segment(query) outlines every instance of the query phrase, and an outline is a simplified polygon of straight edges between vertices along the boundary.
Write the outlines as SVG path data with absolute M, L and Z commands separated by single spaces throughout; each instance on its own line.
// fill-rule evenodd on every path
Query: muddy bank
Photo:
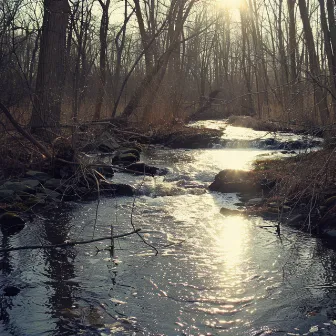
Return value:
M 261 120 L 254 117 L 248 116 L 230 116 L 228 119 L 228 124 L 234 126 L 250 128 L 254 130 L 260 131 L 275 132 L 288 132 L 298 134 L 303 134 L 317 136 L 322 136 L 323 134 L 322 129 L 318 127 L 313 127 L 310 125 L 298 125 L 289 123 L 285 123 L 273 121 Z
M 84 201 L 96 199 L 100 196 L 116 197 L 125 196 L 132 196 L 136 194 L 136 190 L 126 183 L 114 183 L 113 177 L 116 172 L 121 172 L 133 175 L 146 175 L 150 176 L 165 175 L 168 170 L 145 164 L 139 160 L 143 148 L 155 144 L 177 148 L 204 148 L 211 147 L 222 135 L 221 131 L 183 127 L 179 127 L 161 134 L 149 136 L 140 136 L 134 131 L 125 131 L 128 137 L 116 137 L 116 133 L 106 128 L 96 139 L 92 139 L 87 143 L 88 135 L 81 139 L 81 143 L 75 151 L 67 141 L 58 141 L 53 148 L 53 157 L 51 161 L 45 158 L 39 165 L 38 171 L 34 162 L 25 166 L 20 173 L 0 181 L 0 215 L 0 226 L 3 232 L 15 233 L 18 228 L 22 229 L 22 225 L 26 220 L 27 215 L 37 212 L 46 207 L 70 201 Z M 82 140 L 86 138 L 86 143 Z
M 219 143 L 220 139 L 223 134 L 223 131 L 214 129 L 202 128 L 195 128 L 184 126 L 173 130 L 166 131 L 161 134 L 154 135 L 151 140 L 151 144 L 158 144 L 166 146 L 172 148 L 184 148 L 189 149 L 206 148 L 210 148 L 214 145 Z
M 245 214 L 260 215 L 268 219 L 275 219 L 282 223 L 319 236 L 329 238 L 336 238 L 336 198 L 335 173 L 336 161 L 332 150 L 323 150 L 312 153 L 299 155 L 295 157 L 275 160 L 264 160 L 255 162 L 254 170 L 250 172 L 238 171 L 221 171 L 215 178 L 209 189 L 215 191 L 226 193 L 231 192 L 239 193 L 241 201 L 238 205 Z

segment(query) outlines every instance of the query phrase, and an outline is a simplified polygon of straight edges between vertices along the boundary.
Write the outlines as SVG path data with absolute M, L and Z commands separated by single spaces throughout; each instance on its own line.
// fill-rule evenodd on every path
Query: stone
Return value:
M 33 194 L 36 192 L 35 189 L 31 188 L 30 186 L 26 185 L 24 181 L 20 182 L 15 182 L 7 181 L 9 182 L 5 182 L 0 188 L 0 190 L 11 190 L 15 192 L 15 193 L 20 192 L 24 192 L 28 193 Z
M 26 199 L 25 201 L 24 199 L 24 204 L 28 206 L 33 206 L 39 204 L 44 204 L 46 203 L 45 198 L 46 200 L 46 196 L 43 193 L 44 197 L 38 197 L 37 194 L 33 196 L 30 196 L 32 197 Z
M 62 180 L 60 179 L 53 178 L 48 180 L 47 180 L 44 185 L 44 187 L 52 190 L 55 190 L 60 188 L 62 184 Z
M 277 214 L 281 212 L 280 208 L 278 207 L 268 207 L 266 210 L 266 212 L 273 213 Z
M 119 196 L 133 196 L 135 193 L 135 189 L 129 185 L 125 184 L 115 184 L 114 186 L 115 194 Z
M 85 145 L 81 148 L 81 152 L 86 153 L 91 153 L 96 151 L 96 146 L 94 144 L 90 143 Z
M 49 179 L 51 179 L 51 176 L 46 173 L 40 171 L 36 171 L 30 170 L 31 171 L 27 171 L 25 175 L 29 178 L 32 179 L 37 180 L 42 183 L 43 183 Z
M 292 210 L 293 209 L 289 206 L 285 205 L 283 206 L 282 207 L 282 212 L 288 212 Z
M 14 213 L 8 212 L 5 213 L 1 215 L 0 216 L 0 222 L 1 232 L 5 235 L 9 236 L 18 233 L 24 228 L 25 224 L 25 223 L 21 217 Z
M 248 200 L 246 204 L 248 206 L 252 206 L 261 205 L 263 202 L 263 198 L 255 198 Z
M 99 144 L 97 148 L 98 150 L 99 151 L 103 153 L 113 153 L 114 151 L 114 149 L 110 147 L 106 144 Z
M 254 194 L 262 189 L 260 185 L 251 179 L 250 173 L 245 171 L 229 170 L 223 170 L 216 175 L 213 183 L 209 186 L 209 190 L 214 191 L 225 193 L 249 193 Z
M 99 140 L 100 142 L 97 147 L 98 150 L 105 153 L 111 153 L 113 152 L 120 147 L 119 143 L 116 141 L 115 137 L 111 135 L 107 130 L 100 135 Z
M 329 207 L 333 207 L 336 203 L 336 196 L 332 196 L 332 197 L 327 198 L 324 203 L 325 206 Z
M 278 213 L 278 209 L 270 208 L 265 209 L 267 210 L 263 210 L 257 213 L 265 219 L 269 219 L 271 220 L 278 219 L 279 215 Z
M 103 166 L 105 167 L 99 167 L 98 166 L 97 171 L 106 177 L 109 178 L 114 176 L 114 171 L 112 167 L 109 167 L 105 166 L 107 167 Z
M 158 174 L 160 171 L 160 169 L 156 167 L 147 165 L 143 163 L 134 163 L 132 164 L 127 166 L 126 169 L 134 171 L 134 173 L 137 173 L 141 175 L 143 174 L 150 175 L 155 176 L 153 175 L 158 175 Z
M 203 148 L 211 148 L 215 144 L 219 143 L 221 139 L 223 132 L 222 130 L 208 129 L 200 129 L 196 133 L 195 129 L 190 132 L 184 128 L 185 129 L 175 131 L 175 132 L 164 135 L 157 136 L 153 138 L 153 143 L 157 143 L 164 144 L 172 148 L 186 148 L 190 149 Z
M 274 148 L 278 146 L 279 144 L 279 143 L 276 139 L 272 138 L 270 138 L 263 140 L 261 143 L 265 146 L 272 146 Z
M 19 192 L 18 191 L 17 196 L 20 198 L 15 200 L 17 201 L 24 200 L 28 199 L 32 197 L 32 194 L 25 192 L 21 191 L 23 192 Z
M 329 237 L 329 238 L 333 236 L 336 231 L 336 214 L 332 213 L 325 215 L 320 221 L 319 224 L 320 233 L 322 236 Z
M 138 161 L 138 157 L 131 153 L 125 153 L 127 154 L 120 153 L 113 161 L 113 162 L 122 163 L 128 164 L 126 163 L 132 163 Z
M 40 182 L 38 180 L 34 179 L 25 179 L 20 182 L 22 182 L 26 185 L 32 188 L 32 189 L 36 189 L 39 185 L 40 187 Z
M 46 188 L 43 188 L 42 191 L 46 196 L 47 194 L 47 198 L 52 199 L 54 201 L 59 201 L 61 199 L 62 195 L 62 194 L 54 190 Z
M 286 144 L 286 149 L 293 150 L 302 149 L 300 148 L 305 148 L 308 146 L 302 142 L 298 140 L 294 141 L 288 141 Z
M 18 287 L 12 286 L 6 286 L 3 290 L 3 295 L 5 296 L 12 297 L 18 295 L 20 293 L 20 289 Z
M 137 160 L 141 159 L 140 158 L 140 153 L 137 149 L 133 148 L 127 148 L 125 149 L 120 149 L 120 154 L 118 155 L 125 154 L 132 154 L 137 157 Z
M 294 216 L 288 219 L 289 220 L 285 223 L 288 225 L 296 227 L 300 227 L 302 224 L 302 220 L 303 222 L 304 216 L 302 214 L 298 214 Z
M 244 215 L 244 213 L 242 211 L 230 209 L 223 207 L 220 209 L 220 213 L 225 216 L 229 216 Z
M 336 229 L 325 229 L 327 230 L 323 230 L 322 235 L 323 237 L 328 238 L 336 238 Z
M 142 148 L 140 144 L 136 143 L 132 143 L 131 145 L 130 143 L 130 147 L 136 150 L 140 153 L 142 152 Z
M 15 196 L 15 194 L 13 190 L 0 189 L 0 201 L 3 202 L 9 202 L 13 200 Z
M 125 184 L 118 184 L 102 181 L 100 190 L 101 192 L 106 194 L 110 194 L 114 196 L 132 196 L 135 194 L 135 190 L 132 186 Z

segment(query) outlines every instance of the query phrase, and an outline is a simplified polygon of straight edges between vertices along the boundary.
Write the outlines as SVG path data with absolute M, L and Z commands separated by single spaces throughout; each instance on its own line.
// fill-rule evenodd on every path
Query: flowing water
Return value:
M 134 184 L 138 190 L 138 197 L 104 198 L 97 202 L 73 204 L 70 209 L 53 209 L 26 225 L 25 229 L 13 237 L 2 237 L 2 246 L 13 246 L 33 244 L 55 244 L 71 239 L 88 239 L 111 235 L 111 225 L 115 234 L 132 231 L 134 226 L 142 229 L 144 239 L 159 250 L 158 255 L 135 234 L 116 241 L 114 259 L 106 249 L 108 241 L 54 250 L 26 250 L 2 254 L 1 269 L 0 335 L 265 335 L 336 335 L 336 299 L 335 252 L 320 240 L 284 226 L 281 239 L 275 233 L 274 223 L 257 217 L 223 216 L 218 212 L 222 206 L 234 209 L 239 201 L 236 194 L 224 194 L 209 192 L 206 188 L 222 168 L 250 170 L 252 161 L 258 157 L 284 156 L 281 153 L 259 148 L 238 148 L 240 141 L 270 137 L 264 132 L 256 132 L 243 128 L 227 127 L 223 139 L 230 139 L 232 146 L 193 150 L 173 150 L 151 147 L 143 153 L 142 159 L 149 164 L 169 168 L 169 173 L 164 177 L 135 177 L 116 173 L 115 180 Z M 205 122 L 206 127 L 225 128 L 225 122 Z M 278 139 L 294 139 L 295 135 L 281 134 Z M 17 290 L 9 294 L 11 288 Z

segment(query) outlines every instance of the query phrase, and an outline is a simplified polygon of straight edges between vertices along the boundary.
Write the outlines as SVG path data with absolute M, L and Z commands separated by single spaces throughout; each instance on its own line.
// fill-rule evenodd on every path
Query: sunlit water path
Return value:
M 58 243 L 68 239 L 82 239 L 109 235 L 112 224 L 116 233 L 132 231 L 132 224 L 143 229 L 145 239 L 160 250 L 158 256 L 135 235 L 118 241 L 116 247 L 116 260 L 111 260 L 109 252 L 104 250 L 107 242 L 61 250 L 29 251 L 11 252 L 2 258 L 1 289 L 14 285 L 21 291 L 15 296 L 2 295 L 0 306 L 0 335 L 255 335 L 336 335 L 335 253 L 316 239 L 285 227 L 280 240 L 275 233 L 275 229 L 259 227 L 275 224 L 256 217 L 247 219 L 239 216 L 225 217 L 218 213 L 221 207 L 237 208 L 234 204 L 239 201 L 236 195 L 209 192 L 206 188 L 222 168 L 250 170 L 252 161 L 259 156 L 268 157 L 283 154 L 265 149 L 247 148 L 225 148 L 217 147 L 199 150 L 169 150 L 161 148 L 152 148 L 145 151 L 142 158 L 146 163 L 170 169 L 166 177 L 146 178 L 117 174 L 116 180 L 131 183 L 138 188 L 139 194 L 134 203 L 133 198 L 103 198 L 99 203 L 96 227 L 93 231 L 98 203 L 74 204 L 72 210 L 50 212 L 29 225 L 18 235 L 9 239 L 2 239 L 2 244 L 9 246 L 45 243 Z M 228 127 L 223 138 L 252 140 L 270 135 L 241 128 Z M 207 122 L 205 126 L 226 127 L 222 122 Z M 287 139 L 294 135 L 278 135 Z

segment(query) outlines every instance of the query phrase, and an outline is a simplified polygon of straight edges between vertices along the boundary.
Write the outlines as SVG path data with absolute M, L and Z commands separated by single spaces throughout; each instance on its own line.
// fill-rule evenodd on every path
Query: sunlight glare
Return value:
M 236 9 L 242 8 L 244 6 L 245 0 L 215 0 L 216 4 L 219 8 Z
M 240 267 L 246 257 L 245 252 L 246 246 L 248 246 L 249 238 L 249 233 L 247 224 L 248 220 L 241 216 L 229 216 L 223 219 L 223 224 L 221 233 L 217 237 L 216 245 L 217 249 L 221 252 L 223 260 L 225 260 L 226 268 L 226 272 L 231 269 L 236 267 Z

